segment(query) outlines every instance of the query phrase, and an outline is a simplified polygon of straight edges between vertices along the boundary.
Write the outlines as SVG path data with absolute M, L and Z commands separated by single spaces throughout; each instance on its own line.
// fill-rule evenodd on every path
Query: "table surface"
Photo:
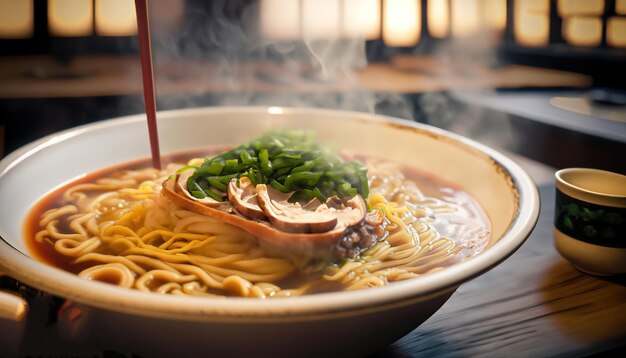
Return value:
M 438 356 L 453 357 L 478 356 L 565 356 L 569 357 L 586 356 L 597 353 L 606 353 L 612 356 L 626 356 L 626 276 L 603 278 L 586 275 L 573 268 L 555 250 L 552 237 L 552 224 L 554 201 L 553 169 L 546 170 L 544 165 L 522 164 L 539 185 L 542 207 L 536 228 L 522 247 L 503 263 L 487 273 L 461 286 L 443 307 L 427 321 L 409 334 L 372 357 Z M 78 347 L 62 342 L 52 324 L 43 324 L 44 309 L 33 306 L 20 351 L 21 356 L 55 355 L 119 356 L 117 352 L 103 352 L 94 347 Z

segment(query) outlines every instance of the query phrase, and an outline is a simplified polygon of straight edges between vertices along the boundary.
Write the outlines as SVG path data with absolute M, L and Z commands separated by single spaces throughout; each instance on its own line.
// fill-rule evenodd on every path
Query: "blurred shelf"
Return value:
M 607 105 L 595 104 L 585 101 L 585 92 L 579 91 L 534 91 L 516 92 L 508 91 L 500 92 L 457 92 L 453 92 L 454 98 L 471 105 L 505 113 L 511 115 L 569 130 L 583 133 L 619 142 L 626 143 L 626 106 L 620 105 Z M 574 107 L 569 111 L 563 104 L 576 100 L 580 103 L 587 104 L 587 113 L 582 112 L 582 110 Z
M 608 112 L 610 117 L 620 119 L 626 109 L 623 105 L 603 106 L 602 117 L 594 115 L 597 111 L 586 114 L 561 108 L 554 105 L 553 98 L 584 98 L 586 91 L 541 89 L 520 91 L 449 92 L 449 100 L 457 105 L 453 114 L 459 119 L 463 118 L 472 125 L 460 125 L 458 120 L 445 123 L 431 123 L 446 129 L 481 140 L 487 144 L 519 154 L 556 168 L 573 167 L 588 167 L 608 170 L 626 174 L 626 122 L 604 118 Z
M 155 63 L 155 76 L 158 94 L 163 95 L 179 93 L 210 94 L 229 92 L 245 94 L 254 93 L 320 93 L 354 91 L 388 92 L 406 94 L 446 91 L 452 89 L 552 87 L 588 87 L 592 79 L 584 75 L 554 70 L 515 65 L 492 67 L 465 62 L 457 63 L 427 56 L 399 55 L 384 63 L 371 63 L 362 69 L 347 73 L 350 69 L 338 68 L 331 72 L 321 66 L 314 66 L 295 60 L 279 63 L 245 60 L 229 63 L 223 62 L 188 60 L 160 60 Z M 0 58 L 0 99 L 115 96 L 140 94 L 142 89 L 139 60 L 133 57 L 87 56 L 73 58 L 68 63 L 61 63 L 50 57 L 14 57 Z

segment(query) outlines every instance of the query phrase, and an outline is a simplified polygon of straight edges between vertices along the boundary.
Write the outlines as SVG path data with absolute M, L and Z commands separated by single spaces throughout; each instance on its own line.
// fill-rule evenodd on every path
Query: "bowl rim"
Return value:
M 395 125 L 426 131 L 460 144 L 483 154 L 497 166 L 501 174 L 511 179 L 512 185 L 518 192 L 518 208 L 511 223 L 501 238 L 482 253 L 468 260 L 416 279 L 412 279 L 373 289 L 315 294 L 305 296 L 262 300 L 242 298 L 216 298 L 162 295 L 123 288 L 99 282 L 85 280 L 73 274 L 40 262 L 13 247 L 0 236 L 0 267 L 15 278 L 38 289 L 90 306 L 134 315 L 192 321 L 231 321 L 254 319 L 254 322 L 311 319 L 322 319 L 328 315 L 346 315 L 404 305 L 455 290 L 460 284 L 486 272 L 513 254 L 523 243 L 532 231 L 538 220 L 540 205 L 538 190 L 531 178 L 517 163 L 495 150 L 458 134 L 424 124 L 377 114 L 329 109 L 298 107 L 226 107 L 205 107 L 160 111 L 157 118 L 166 118 L 197 113 L 235 113 L 248 114 L 255 113 L 316 114 L 351 118 Z M 0 161 L 0 180 L 11 168 L 35 153 L 72 137 L 110 127 L 121 126 L 145 120 L 145 113 L 109 119 L 64 130 L 39 139 L 16 150 Z
M 626 199 L 626 194 L 605 192 L 589 189 L 579 185 L 572 183 L 571 178 L 566 178 L 565 175 L 589 174 L 593 174 L 607 178 L 607 177 L 618 180 L 626 181 L 626 176 L 619 173 L 595 168 L 574 167 L 570 168 L 564 168 L 555 172 L 555 178 L 558 183 L 576 192 L 590 194 L 598 197 L 602 197 L 614 199 Z

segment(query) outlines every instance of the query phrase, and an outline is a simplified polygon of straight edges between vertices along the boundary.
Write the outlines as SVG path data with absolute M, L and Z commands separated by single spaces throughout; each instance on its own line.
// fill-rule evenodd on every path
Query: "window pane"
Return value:
M 603 0 L 559 0 L 558 5 L 558 9 L 560 17 L 568 17 L 576 15 L 600 15 L 603 13 L 605 4 Z
M 93 4 L 92 0 L 48 0 L 48 24 L 50 33 L 55 36 L 90 36 L 93 32 Z
M 608 20 L 607 27 L 607 42 L 610 46 L 617 47 L 626 47 L 626 17 L 613 17 Z
M 385 44 L 392 47 L 407 47 L 414 46 L 419 42 L 421 30 L 421 7 L 417 0 L 384 0 L 383 8 L 383 39 Z
M 450 11 L 448 0 L 428 0 L 427 7 L 427 14 L 428 30 L 431 36 L 435 38 L 446 38 L 449 34 Z
M 532 47 L 543 46 L 547 44 L 549 40 L 549 4 L 548 0 L 516 0 L 514 7 L 514 35 L 517 42 L 522 45 Z
M 568 43 L 578 46 L 596 46 L 600 44 L 602 39 L 602 23 L 599 18 L 591 17 L 573 17 L 563 21 L 563 36 Z
M 102 36 L 128 36 L 136 34 L 137 30 L 136 16 L 134 4 L 134 0 L 96 0 L 96 11 L 95 15 L 96 33 Z
M 293 40 L 301 37 L 300 20 L 300 2 L 291 0 L 262 0 L 260 4 L 260 14 L 261 30 L 264 36 L 270 39 L 277 40 Z
M 10 39 L 27 38 L 32 36 L 34 27 L 33 20 L 34 15 L 33 10 L 33 0 L 5 0 L 0 2 L 0 38 L 12 38 Z
M 345 36 L 353 38 L 362 38 L 371 40 L 380 38 L 380 25 L 381 17 L 380 0 L 344 0 L 343 5 L 343 29 Z

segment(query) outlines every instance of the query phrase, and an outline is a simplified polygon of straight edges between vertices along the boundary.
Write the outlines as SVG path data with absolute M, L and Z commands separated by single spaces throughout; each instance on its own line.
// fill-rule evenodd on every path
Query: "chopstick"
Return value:
M 22 298 L 18 294 L 14 293 L 10 290 L 7 290 L 6 286 L 0 284 L 0 320 L 8 320 L 12 321 L 19 322 L 24 318 L 28 310 L 28 303 Z M 10 278 L 0 271 L 0 277 Z
M 160 170 L 161 168 L 161 163 L 156 115 L 156 104 L 154 79 L 150 39 L 148 9 L 147 0 L 135 0 L 135 5 L 137 20 L 139 44 L 140 46 L 140 56 L 142 72 L 144 100 L 148 127 L 153 167 Z
M 14 294 L 4 291 L 0 291 L 0 320 L 4 319 L 11 320 L 16 322 L 20 322 L 25 316 L 28 310 L 28 305 L 26 301 L 20 297 Z

